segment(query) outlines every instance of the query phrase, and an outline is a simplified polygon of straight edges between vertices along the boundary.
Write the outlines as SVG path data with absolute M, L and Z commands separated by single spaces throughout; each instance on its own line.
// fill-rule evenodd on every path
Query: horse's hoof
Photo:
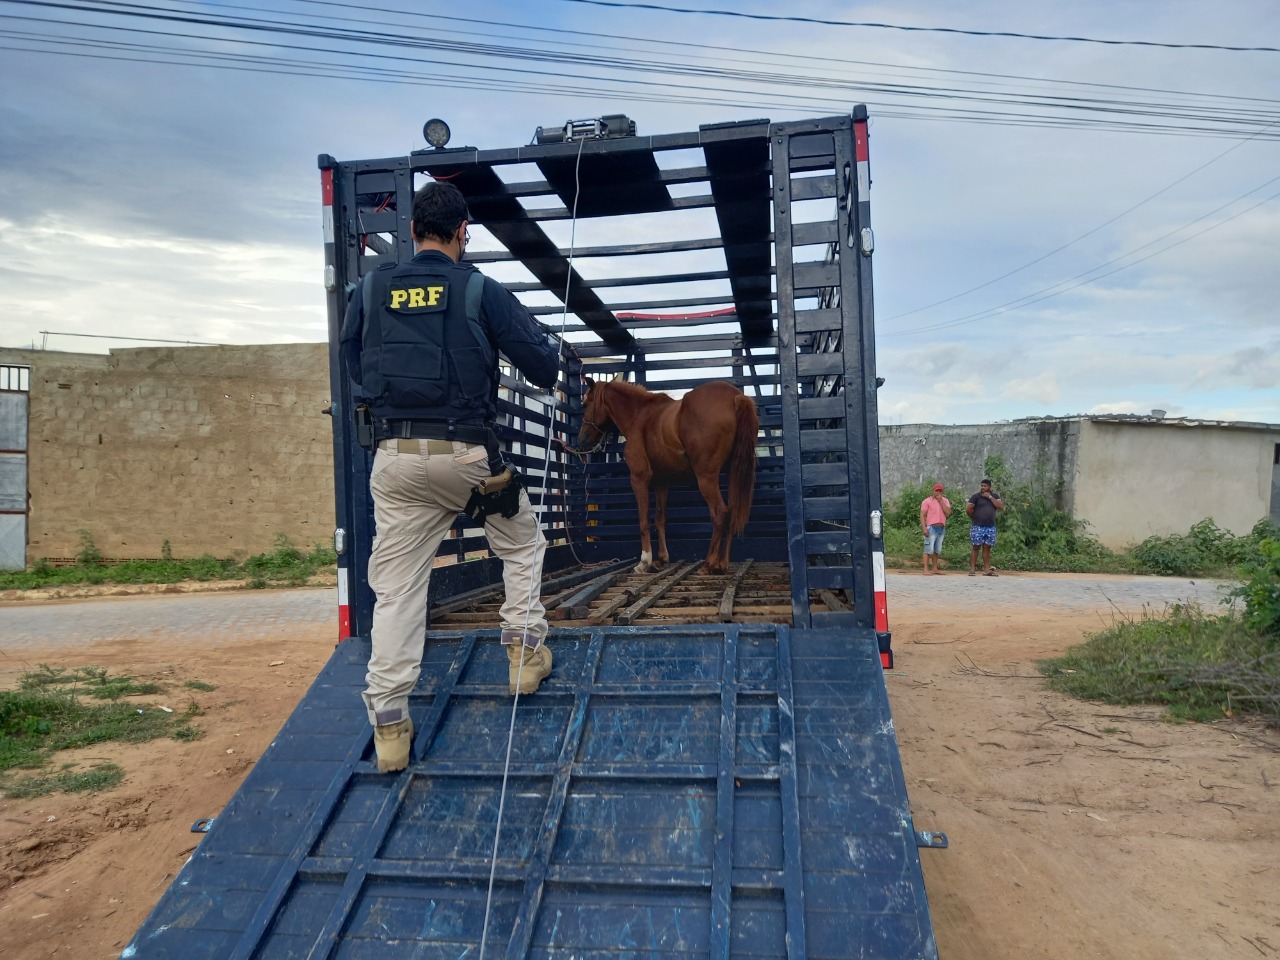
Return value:
M 641 562 L 634 567 L 634 572 L 642 574 L 656 572 L 655 568 L 652 565 Z
M 659 570 L 666 568 L 669 564 L 669 559 L 665 558 L 659 558 L 653 562 L 654 569 Z

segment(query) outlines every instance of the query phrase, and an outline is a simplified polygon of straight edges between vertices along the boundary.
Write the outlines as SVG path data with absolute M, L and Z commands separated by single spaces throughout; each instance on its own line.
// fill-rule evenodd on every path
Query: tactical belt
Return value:
M 378 449 L 391 450 L 404 454 L 451 455 L 455 454 L 454 443 L 447 441 L 428 439 L 424 440 L 396 438 L 389 438 L 377 442 Z
M 488 445 L 492 435 L 489 429 L 481 425 L 453 424 L 441 421 L 419 420 L 379 420 L 376 425 L 376 439 L 414 439 L 457 440 L 465 443 Z

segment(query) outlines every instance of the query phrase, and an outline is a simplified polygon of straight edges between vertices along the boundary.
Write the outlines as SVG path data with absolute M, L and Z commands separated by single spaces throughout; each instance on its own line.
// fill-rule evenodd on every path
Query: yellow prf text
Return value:
M 390 290 L 390 308 L 395 309 L 400 307 L 415 308 L 430 307 L 438 305 L 441 296 L 445 288 L 443 285 L 435 286 L 394 289 Z

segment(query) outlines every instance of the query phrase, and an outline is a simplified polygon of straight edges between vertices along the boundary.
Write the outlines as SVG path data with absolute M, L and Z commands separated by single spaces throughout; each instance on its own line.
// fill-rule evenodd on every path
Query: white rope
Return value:
M 518 678 L 512 704 L 505 761 L 499 800 L 478 960 L 484 960 L 493 899 L 497 862 L 509 777 L 519 696 L 519 682 Z M 564 333 L 567 326 L 568 303 L 575 251 L 577 211 L 580 189 L 580 161 L 585 140 L 581 140 L 575 163 L 575 190 L 572 211 L 568 264 L 560 331 L 557 371 L 564 365 Z M 550 481 L 550 464 L 555 414 L 555 388 L 553 384 L 545 452 L 542 495 L 535 511 L 534 538 L 531 545 L 536 547 L 541 530 L 541 518 L 547 499 L 547 488 Z M 540 570 L 539 576 L 531 579 L 529 595 L 526 600 L 525 622 L 520 640 L 521 650 L 518 677 L 522 676 L 527 648 L 524 642 L 531 616 L 531 608 L 540 585 Z

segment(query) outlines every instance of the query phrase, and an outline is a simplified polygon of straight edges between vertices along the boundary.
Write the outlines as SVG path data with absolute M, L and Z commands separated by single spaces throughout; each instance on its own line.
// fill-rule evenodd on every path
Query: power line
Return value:
M 570 29 L 562 26 L 550 27 L 501 21 L 483 20 L 415 11 L 396 10 L 391 12 L 408 17 L 424 18 L 434 23 L 444 19 L 451 22 L 477 24 L 484 28 L 481 36 L 493 37 L 492 27 L 499 26 L 528 31 L 645 43 L 655 46 L 714 51 L 751 55 L 747 62 L 756 63 L 761 56 L 805 64 L 820 62 L 923 73 L 1003 80 L 1025 81 L 1030 83 L 1161 94 L 1184 98 L 1235 100 L 1273 104 L 1280 103 L 1276 99 L 1213 94 L 1164 88 L 1156 88 L 1086 81 L 976 71 L 862 60 L 813 54 L 791 54 L 780 51 L 697 43 L 657 38 Z M 301 5 L 352 9 L 364 13 L 359 22 L 369 23 L 366 6 L 336 0 L 290 0 Z M 193 5 L 201 4 L 202 0 L 173 0 Z M 233 4 L 220 4 L 224 8 L 247 9 Z M 744 62 L 739 58 L 722 58 L 734 62 Z
M 179 340 L 139 337 L 93 334 L 42 330 L 37 332 L 42 333 L 46 346 L 48 336 L 56 336 L 103 339 L 143 342 L 190 345 L 225 345 L 212 342 L 188 340 Z
M 705 15 L 777 22 L 792 22 L 818 25 L 881 29 L 909 32 L 938 33 L 969 36 L 1071 42 L 1115 46 L 1134 46 L 1156 48 L 1209 50 L 1233 52 L 1265 52 L 1280 53 L 1280 48 L 1264 46 L 1240 46 L 1192 43 L 1174 43 L 1140 40 L 1119 40 L 1079 36 L 1034 34 L 1009 31 L 990 31 L 943 27 L 913 26 L 866 21 L 851 21 L 789 15 L 760 14 L 726 10 L 687 8 L 640 2 L 622 2 L 618 0 L 560 0 L 566 2 L 613 8 L 636 9 L 683 14 Z
M 1155 131 L 1194 135 L 1257 135 L 1257 129 L 1214 128 L 1212 124 L 1236 124 L 1275 119 L 1275 113 L 1251 108 L 1192 110 L 1185 105 L 1078 98 L 1052 98 L 1039 94 L 981 94 L 965 89 L 860 83 L 851 91 L 848 79 L 828 77 L 805 77 L 761 71 L 731 70 L 688 63 L 669 63 L 604 56 L 595 48 L 591 54 L 569 54 L 532 48 L 446 41 L 438 37 L 392 36 L 377 31 L 342 29 L 270 19 L 216 16 L 193 16 L 143 3 L 116 3 L 111 6 L 29 0 L 6 0 L 20 5 L 157 20 L 187 26 L 289 34 L 307 39 L 336 39 L 363 44 L 450 50 L 503 60 L 519 59 L 661 73 L 770 85 L 769 101 L 793 108 L 809 108 L 823 100 L 839 109 L 847 106 L 850 98 L 798 97 L 777 89 L 777 85 L 845 90 L 889 115 L 865 93 L 878 92 L 890 97 L 906 96 L 919 100 L 943 100 L 1038 109 L 1035 115 L 1008 110 L 972 111 L 961 116 L 974 122 L 1019 123 L 1031 115 L 1055 125 L 1074 126 L 1070 118 L 1044 113 L 1044 108 L 1070 112 L 1152 117 L 1159 120 L 1199 120 L 1199 125 L 1091 119 L 1097 125 L 1134 132 Z M 349 56 L 417 62 L 416 58 L 285 43 L 278 41 L 225 40 L 215 36 L 38 17 L 14 17 L 21 20 L 175 38 L 274 47 Z M 557 91 L 587 95 L 583 81 L 618 84 L 626 89 L 653 84 L 631 76 L 605 77 L 495 65 L 436 59 L 436 64 L 539 78 L 558 77 L 573 80 L 577 86 Z M 709 98 L 708 94 L 727 94 L 731 97 L 751 96 L 756 104 L 760 95 L 737 87 L 700 87 L 696 98 L 688 96 L 689 83 L 658 85 L 679 87 L 679 95 L 647 99 L 741 106 L 746 104 Z M 920 114 L 898 113 L 903 118 L 956 110 L 923 105 L 914 108 Z M 395 77 L 385 70 L 377 77 L 346 77 L 398 82 L 413 74 Z M 318 75 L 314 66 L 295 66 L 300 75 Z M 606 91 L 609 95 L 624 95 L 622 90 Z M 345 64 L 337 68 L 368 70 Z
M 1279 197 L 1280 193 L 1273 194 L 1236 213 L 1132 262 L 1118 266 L 1113 270 L 1092 277 L 1088 275 L 1128 257 L 1184 230 L 1279 180 L 1277 176 L 1205 214 L 1136 248 L 1070 278 L 1003 304 L 959 318 L 919 327 L 880 333 L 881 336 L 905 335 L 964 325 L 993 317 L 1049 299 L 1130 268 L 1175 248 L 1192 239 L 1217 228 Z
M 1127 209 L 1071 240 L 999 276 L 941 300 L 886 318 L 883 323 L 913 315 L 968 295 L 1014 275 L 1064 250 L 1119 220 L 1177 186 L 1257 137 L 1255 135 L 1240 141 Z M 1262 130 L 1268 129 L 1280 121 L 1275 121 Z
M 548 84 L 537 86 L 525 79 L 519 86 L 484 77 L 424 73 L 376 67 L 362 63 L 327 63 L 253 54 L 223 52 L 11 31 L 10 36 L 33 43 L 86 47 L 110 52 L 48 51 L 66 55 L 301 76 L 478 89 L 518 89 L 522 92 L 585 94 L 588 88 Z M 505 47 L 488 44 L 441 42 L 437 38 L 395 37 L 367 30 L 336 30 L 318 25 L 260 18 L 190 17 L 172 10 L 141 3 L 115 3 L 112 10 L 75 3 L 30 2 L 24 5 L 82 12 L 108 13 L 222 29 L 249 29 L 351 41 L 412 47 L 425 45 L 491 56 L 509 54 L 553 62 L 617 64 L 617 58 L 601 56 L 597 48 L 587 57 L 526 47 Z M 1032 126 L 1092 127 L 1192 135 L 1225 135 L 1212 127 L 1063 117 L 1050 114 L 921 105 L 914 112 L 883 110 L 879 116 Z M 1043 94 L 974 97 L 974 91 L 944 87 L 879 84 L 874 87 L 891 95 L 910 95 L 926 100 L 983 102 L 996 106 L 1054 107 L 1163 118 L 1164 104 L 1094 98 L 1053 98 Z M 754 109 L 767 104 L 755 98 L 748 103 L 712 98 L 709 94 L 745 95 L 742 89 L 678 84 L 681 94 L 661 93 L 654 89 L 678 85 L 617 77 L 591 77 L 554 71 L 482 67 L 545 81 L 556 77 L 644 87 L 643 94 L 632 90 L 605 90 L 607 94 L 660 102 L 696 103 Z M 31 17 L 16 19 L 163 37 L 170 40 L 198 40 L 281 49 L 417 63 L 418 58 L 262 40 L 226 39 L 202 33 L 186 33 Z M 796 86 L 838 87 L 847 81 L 826 77 L 796 78 L 760 71 L 727 70 L 683 64 L 694 75 L 750 82 L 789 82 Z M 900 316 L 906 316 L 955 299 L 1004 279 L 1096 232 L 1203 169 L 1211 161 L 1073 241 L 987 283 Z M 1275 115 L 1255 108 L 1237 108 L 1230 113 L 1211 109 L 1205 123 L 1247 122 Z M 812 96 L 803 98 L 774 90 L 772 96 L 788 108 L 815 102 Z M 625 65 L 660 72 L 676 72 L 675 65 L 635 59 Z M 1246 138 L 1274 139 L 1263 135 L 1280 120 L 1272 120 Z M 298 0 L 326 7 L 348 7 L 353 5 L 321 0 Z M 434 61 L 440 65 L 473 68 L 469 62 Z M 1170 118 L 1190 119 L 1196 115 L 1173 113 Z M 843 100 L 821 98 L 825 103 L 845 105 Z M 230 3 L 221 9 L 252 9 Z M 1238 142 L 1220 157 L 1241 146 Z M 1254 103 L 1276 102 L 1249 98 Z M 139 56 L 120 56 L 121 51 Z
M 15 39 L 46 44 L 105 47 L 139 54 L 130 56 L 4 45 L 3 50 L 119 62 L 138 63 L 274 75 L 443 88 L 577 96 L 625 97 L 629 102 L 674 103 L 756 111 L 764 107 L 778 107 L 789 111 L 844 110 L 849 101 L 776 95 L 768 99 L 743 91 L 726 91 L 732 97 L 716 98 L 708 94 L 725 88 L 703 87 L 620 78 L 600 81 L 634 85 L 645 90 L 539 84 L 533 82 L 469 77 L 455 73 L 435 75 L 377 68 L 372 66 L 193 51 L 188 49 L 53 37 L 35 38 L 17 35 Z M 1251 134 L 1243 128 L 1142 123 L 1131 121 L 1063 118 L 997 111 L 967 110 L 926 105 L 894 110 L 867 97 L 866 101 L 879 118 L 972 123 L 1017 127 L 1093 130 L 1187 137 L 1243 138 Z M 506 68 L 533 77 L 573 76 Z M 677 87 L 691 91 L 687 94 L 653 92 L 655 87 Z M 273 44 L 299 50 L 317 49 Z M 1267 140 L 1280 139 L 1279 135 L 1260 137 Z

